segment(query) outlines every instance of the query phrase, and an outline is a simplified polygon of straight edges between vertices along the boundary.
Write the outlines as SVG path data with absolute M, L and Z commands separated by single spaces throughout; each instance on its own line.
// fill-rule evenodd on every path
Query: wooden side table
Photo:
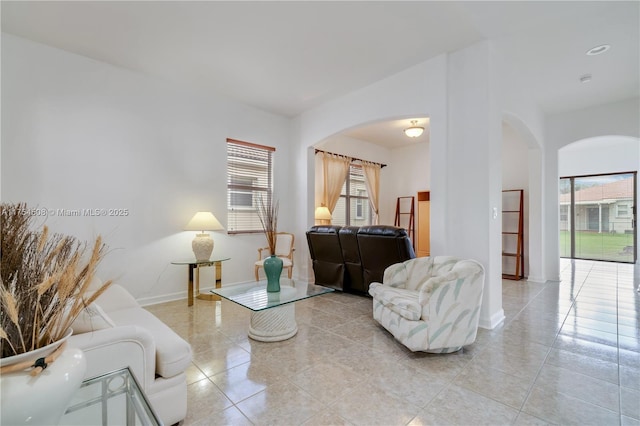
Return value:
M 195 271 L 195 287 L 196 298 L 204 300 L 220 300 L 220 297 L 214 294 L 200 294 L 200 268 L 203 267 L 213 266 L 216 268 L 215 273 L 215 288 L 221 288 L 222 282 L 222 262 L 231 259 L 229 258 L 216 258 L 204 261 L 188 260 L 170 262 L 175 265 L 188 265 L 188 306 L 193 306 L 194 284 L 194 269 Z

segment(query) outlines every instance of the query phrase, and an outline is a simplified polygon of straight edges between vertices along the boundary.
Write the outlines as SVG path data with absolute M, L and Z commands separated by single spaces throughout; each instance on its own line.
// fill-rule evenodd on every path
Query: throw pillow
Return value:
M 71 326 L 73 330 L 73 334 L 79 334 L 93 331 L 113 327 L 115 327 L 115 324 L 98 304 L 94 302 L 82 310 Z

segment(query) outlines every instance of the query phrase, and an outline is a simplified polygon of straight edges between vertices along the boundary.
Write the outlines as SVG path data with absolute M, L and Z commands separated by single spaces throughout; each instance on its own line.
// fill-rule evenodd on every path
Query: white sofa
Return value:
M 414 258 L 385 268 L 383 283 L 374 282 L 370 284 L 369 293 L 373 298 L 373 317 L 398 340 L 412 351 L 447 353 L 458 351 L 464 346 L 474 342 L 477 334 L 484 282 L 484 267 L 476 260 L 462 260 L 448 256 Z
M 191 346 L 159 319 L 139 305 L 132 295 L 119 285 L 113 284 L 92 304 L 85 311 L 73 324 L 74 333 L 68 340 L 69 345 L 83 350 L 87 360 L 87 371 L 84 378 L 88 378 L 126 367 L 130 368 L 157 414 L 165 425 L 171 425 L 179 422 L 186 417 L 187 407 L 187 385 L 185 372 L 192 359 Z

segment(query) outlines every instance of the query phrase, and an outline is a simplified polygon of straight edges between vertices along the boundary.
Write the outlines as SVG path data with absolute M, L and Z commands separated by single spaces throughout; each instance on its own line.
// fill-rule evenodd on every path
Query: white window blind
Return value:
M 273 154 L 276 148 L 231 139 L 227 139 L 228 211 L 228 233 L 239 233 L 262 232 L 262 226 L 258 214 L 259 201 L 261 198 L 266 202 L 270 201 L 273 193 Z

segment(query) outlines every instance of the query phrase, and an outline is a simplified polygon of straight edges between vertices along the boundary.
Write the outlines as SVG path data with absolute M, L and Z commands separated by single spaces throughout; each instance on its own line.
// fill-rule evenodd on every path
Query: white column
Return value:
M 493 328 L 503 321 L 502 297 L 501 214 L 494 218 L 492 214 L 494 208 L 501 212 L 502 188 L 502 118 L 499 102 L 500 87 L 494 65 L 492 48 L 490 42 L 481 42 L 448 55 L 448 128 L 446 169 L 448 192 L 453 195 L 447 199 L 446 216 L 446 227 L 448 247 L 448 254 L 464 258 L 471 258 L 480 261 L 485 266 L 485 284 L 479 324 L 484 328 Z M 438 160 L 434 157 L 432 164 Z
M 600 203 L 598 204 L 599 210 L 599 233 L 602 233 L 602 204 Z

